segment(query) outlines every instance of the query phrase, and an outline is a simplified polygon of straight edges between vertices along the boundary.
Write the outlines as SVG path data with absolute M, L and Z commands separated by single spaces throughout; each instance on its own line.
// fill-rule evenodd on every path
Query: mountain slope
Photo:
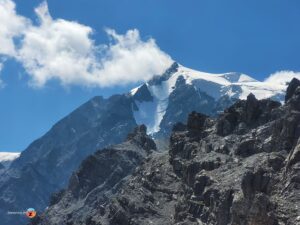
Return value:
M 159 224 L 170 225 L 174 224 L 183 225 L 224 225 L 228 224 L 237 225 L 294 225 L 300 223 L 299 215 L 300 189 L 299 169 L 300 165 L 300 84 L 295 86 L 299 81 L 293 80 L 290 85 L 287 94 L 286 103 L 283 107 L 277 102 L 270 100 L 258 100 L 251 94 L 244 100 L 239 101 L 229 108 L 217 118 L 212 118 L 202 114 L 194 112 L 190 114 L 186 125 L 180 123 L 175 126 L 170 141 L 170 147 L 169 152 L 150 154 L 140 165 L 133 174 L 121 183 L 113 196 L 100 203 L 96 199 L 92 199 L 83 186 L 77 192 L 83 191 L 82 199 L 88 199 L 92 201 L 83 201 L 79 208 L 75 210 L 72 202 L 78 200 L 71 197 L 68 201 L 70 205 L 65 206 L 65 197 L 55 203 L 40 217 L 33 221 L 34 225 L 70 224 L 77 225 L 138 225 Z M 98 179 L 96 174 L 87 178 L 79 174 L 78 180 L 93 182 Z M 64 193 L 68 193 L 73 189 L 71 184 Z M 67 214 L 61 215 L 66 209 L 70 209 Z M 68 217 L 66 221 L 60 220 L 64 216 Z M 88 218 L 85 222 L 77 218 Z M 90 168 L 86 162 L 85 167 Z
M 0 212 L 1 224 L 5 225 L 24 224 L 24 218 L 20 216 L 7 216 L 7 211 L 18 211 L 33 207 L 38 210 L 43 210 L 49 203 L 49 198 L 50 194 L 65 187 L 69 178 L 72 173 L 80 164 L 82 160 L 99 149 L 108 145 L 122 142 L 130 131 L 136 126 L 131 109 L 131 99 L 124 95 L 116 95 L 106 99 L 97 96 L 83 105 L 53 126 L 52 129 L 39 139 L 35 141 L 11 164 L 10 168 L 2 173 L 0 177 Z

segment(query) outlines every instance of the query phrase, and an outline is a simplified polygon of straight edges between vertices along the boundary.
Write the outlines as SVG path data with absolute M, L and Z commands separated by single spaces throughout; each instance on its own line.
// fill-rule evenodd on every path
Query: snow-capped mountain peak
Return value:
M 276 85 L 266 82 L 259 81 L 253 78 L 248 75 L 241 73 L 233 72 L 227 73 L 217 74 L 202 72 L 185 67 L 175 62 L 163 75 L 154 77 L 153 79 L 147 82 L 147 86 L 149 86 L 154 90 L 161 90 L 158 94 L 161 98 L 166 97 L 165 95 L 169 96 L 175 88 L 176 82 L 181 75 L 185 79 L 186 83 L 192 85 L 196 88 L 217 99 L 221 98 L 222 96 L 226 95 L 240 99 L 245 99 L 251 92 L 259 99 L 276 97 L 279 94 L 284 94 L 287 85 Z M 139 87 L 137 87 L 131 91 L 132 96 L 137 92 Z M 162 89 L 163 87 L 163 96 L 161 95 Z M 280 99 L 276 99 L 282 101 L 284 98 Z
M 286 88 L 286 85 L 276 84 L 267 82 L 259 81 L 246 74 L 234 72 L 216 74 L 198 71 L 183 66 L 175 62 L 163 75 L 156 76 L 145 84 L 131 90 L 130 94 L 135 100 L 135 105 L 134 116 L 137 124 L 147 124 L 149 133 L 156 133 L 161 131 L 161 126 L 170 115 L 166 115 L 170 109 L 175 110 L 178 115 L 183 118 L 185 114 L 189 113 L 188 110 L 195 110 L 213 115 L 227 107 L 238 99 L 246 99 L 250 93 L 254 94 L 257 99 L 270 98 L 283 102 Z M 190 100 L 192 94 L 194 102 L 184 108 L 182 108 L 185 100 Z M 186 98 L 179 101 L 179 97 L 183 95 L 188 89 L 190 95 L 186 94 Z M 172 100 L 172 106 L 169 105 Z M 174 106 L 176 101 L 177 106 Z
M 251 92 L 259 99 L 267 98 L 271 98 L 275 96 L 279 93 L 284 94 L 286 87 L 281 85 L 274 86 L 274 84 L 259 81 L 245 74 L 233 72 L 229 73 L 217 74 L 202 72 L 187 68 L 183 66 L 178 64 L 177 71 L 171 75 L 167 81 L 168 85 L 164 85 L 169 87 L 169 93 L 170 93 L 174 90 L 170 87 L 174 87 L 175 84 L 179 76 L 183 76 L 187 84 L 193 85 L 196 88 L 217 99 L 221 98 L 222 96 L 227 95 L 240 99 L 245 99 Z M 283 101 L 283 98 L 278 100 Z

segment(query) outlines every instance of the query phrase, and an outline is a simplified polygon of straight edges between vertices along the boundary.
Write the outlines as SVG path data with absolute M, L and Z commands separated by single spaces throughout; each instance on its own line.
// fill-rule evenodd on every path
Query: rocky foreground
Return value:
M 216 119 L 194 112 L 190 114 L 186 125 L 178 123 L 173 129 L 168 152 L 157 152 L 154 142 L 146 135 L 145 126 L 138 127 L 125 143 L 98 152 L 85 160 L 78 171 L 71 178 L 67 189 L 53 195 L 49 208 L 31 223 L 37 225 L 137 225 L 155 224 L 160 225 L 223 225 L 227 224 L 238 225 L 296 225 L 300 223 L 300 81 L 294 79 L 289 86 L 286 97 L 286 104 L 282 106 L 277 102 L 270 100 L 257 100 L 254 95 L 249 95 L 247 99 L 236 103 Z

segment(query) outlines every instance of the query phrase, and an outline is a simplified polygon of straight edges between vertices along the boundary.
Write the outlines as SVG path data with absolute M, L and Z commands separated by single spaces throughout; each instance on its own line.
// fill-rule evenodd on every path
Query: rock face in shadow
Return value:
M 164 136 L 169 136 L 171 132 L 173 126 L 178 122 L 185 122 L 188 117 L 189 113 L 193 111 L 200 111 L 205 114 L 210 115 L 214 112 L 216 112 L 215 107 L 215 100 L 209 96 L 205 93 L 195 89 L 194 87 L 186 83 L 183 77 L 179 77 L 177 81 L 175 86 L 175 90 L 173 91 L 169 97 L 169 103 L 164 116 L 162 120 L 160 125 L 161 129 L 156 135 L 158 137 Z
M 151 94 L 148 89 L 146 84 L 143 84 L 142 86 L 138 88 L 137 92 L 133 95 L 133 99 L 140 102 L 145 101 L 153 101 L 153 98 Z
M 107 171 L 108 165 L 101 161 L 106 159 L 113 167 L 110 171 L 114 171 L 118 168 L 124 168 L 124 163 L 119 158 L 128 158 L 128 154 L 121 148 L 112 148 L 118 151 L 118 157 L 114 159 L 109 152 L 117 153 L 111 149 L 94 155 L 86 159 L 70 181 L 69 187 L 64 191 L 54 196 L 53 203 L 47 211 L 32 223 L 36 225 L 72 224 L 77 225 L 144 225 L 148 224 L 181 225 L 294 225 L 300 223 L 300 179 L 299 175 L 300 165 L 300 112 L 297 108 L 300 104 L 300 88 L 296 87 L 294 93 L 283 106 L 271 100 L 263 100 L 259 101 L 252 95 L 248 96 L 247 100 L 239 101 L 232 106 L 216 119 L 194 112 L 189 115 L 187 125 L 181 124 L 175 125 L 170 139 L 169 151 L 164 153 L 152 152 L 141 146 L 152 146 L 151 141 L 146 144 L 139 144 L 144 156 L 137 161 L 135 157 L 126 164 L 133 165 L 125 180 L 120 176 L 121 181 L 116 184 L 114 176 L 107 176 L 103 179 L 103 171 Z M 142 134 L 143 127 L 138 129 Z
M 288 102 L 289 99 L 292 98 L 295 93 L 296 89 L 300 86 L 300 81 L 298 79 L 294 78 L 293 78 L 290 83 L 287 89 L 286 93 L 285 102 Z
M 281 105 L 278 102 L 270 100 L 264 100 L 258 101 L 252 93 L 247 97 L 247 101 L 240 101 L 232 106 L 225 110 L 224 114 L 220 117 L 217 123 L 217 133 L 222 136 L 226 136 L 233 133 L 237 133 L 248 132 L 250 129 L 258 126 L 264 124 L 273 119 L 270 115 L 272 110 L 277 108 Z
M 133 130 L 135 131 L 129 134 L 127 139 L 124 143 L 105 148 L 86 158 L 82 163 L 77 171 L 71 176 L 67 189 L 59 192 L 52 195 L 49 208 L 46 214 L 35 220 L 41 220 L 40 224 L 92 224 L 90 218 L 94 215 L 106 213 L 106 204 L 119 189 L 122 183 L 126 181 L 126 176 L 132 173 L 137 166 L 149 155 L 156 150 L 156 146 L 154 142 L 146 133 L 146 127 L 142 125 Z

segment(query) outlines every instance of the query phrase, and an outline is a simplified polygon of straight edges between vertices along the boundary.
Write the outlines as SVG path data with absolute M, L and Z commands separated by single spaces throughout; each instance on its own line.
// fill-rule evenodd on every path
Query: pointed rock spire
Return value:
M 292 99 L 292 97 L 294 94 L 296 90 L 300 85 L 300 81 L 298 79 L 294 78 L 293 78 L 289 84 L 289 85 L 286 92 L 285 102 L 286 104 L 291 97 Z

